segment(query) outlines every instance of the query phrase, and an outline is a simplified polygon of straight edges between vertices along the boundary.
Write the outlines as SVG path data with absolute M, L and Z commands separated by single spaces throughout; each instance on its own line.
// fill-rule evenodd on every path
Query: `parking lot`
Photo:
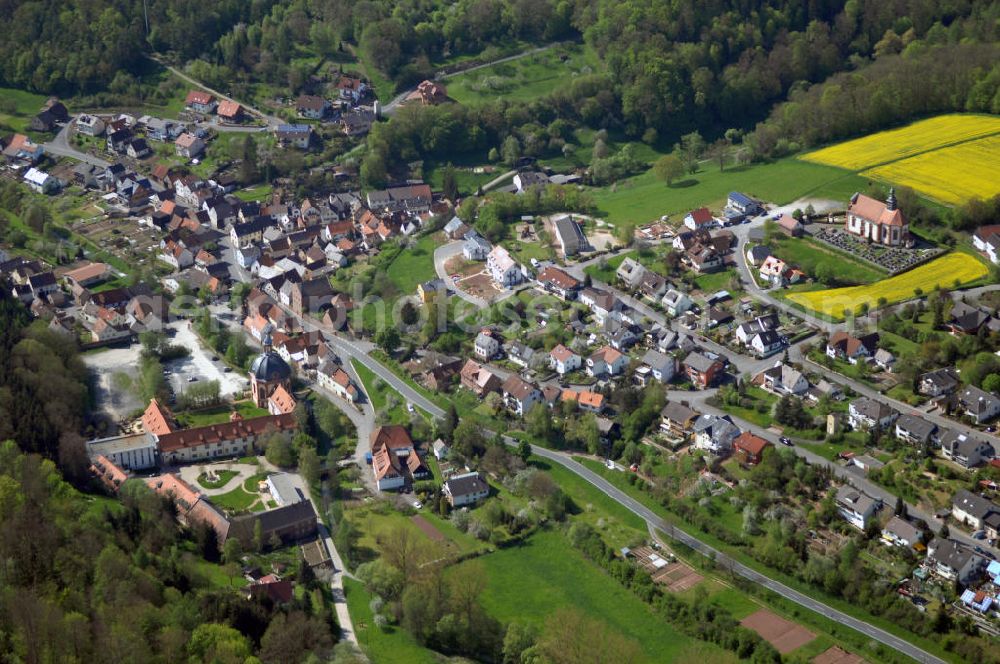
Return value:
M 170 372 L 168 378 L 171 386 L 177 395 L 182 394 L 191 385 L 200 381 L 218 380 L 220 386 L 220 392 L 223 397 L 240 394 L 248 388 L 248 379 L 243 375 L 235 371 L 226 371 L 227 367 L 221 360 L 213 360 L 214 354 L 203 348 L 186 320 L 170 323 L 169 328 L 176 331 L 170 342 L 189 349 L 190 355 L 164 364 L 165 370 Z

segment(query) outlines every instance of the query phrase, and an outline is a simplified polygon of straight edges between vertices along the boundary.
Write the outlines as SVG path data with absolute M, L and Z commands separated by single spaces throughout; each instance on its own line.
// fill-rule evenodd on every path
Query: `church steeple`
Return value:
M 894 191 L 894 187 L 890 187 L 889 193 L 886 202 L 886 209 L 890 211 L 896 210 L 897 206 L 897 202 Z

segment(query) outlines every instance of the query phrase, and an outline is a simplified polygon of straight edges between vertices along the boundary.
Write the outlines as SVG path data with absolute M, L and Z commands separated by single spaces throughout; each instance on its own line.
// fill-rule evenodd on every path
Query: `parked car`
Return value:
M 793 446 L 793 444 L 791 440 L 787 437 L 780 437 L 779 440 L 780 443 L 787 446 Z

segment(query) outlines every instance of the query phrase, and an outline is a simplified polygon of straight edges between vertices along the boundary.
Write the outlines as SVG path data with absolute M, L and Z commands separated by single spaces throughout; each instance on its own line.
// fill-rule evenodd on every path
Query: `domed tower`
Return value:
M 266 335 L 264 339 L 264 350 L 253 362 L 249 372 L 252 399 L 259 408 L 266 408 L 268 399 L 279 385 L 283 385 L 286 389 L 290 390 L 291 369 L 288 365 L 273 349 L 270 335 Z

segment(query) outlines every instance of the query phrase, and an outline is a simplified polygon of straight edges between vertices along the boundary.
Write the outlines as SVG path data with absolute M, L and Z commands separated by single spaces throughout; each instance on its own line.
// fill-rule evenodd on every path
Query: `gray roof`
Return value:
M 998 398 L 994 395 L 979 388 L 970 385 L 961 391 L 958 398 L 961 404 L 972 413 L 976 414 L 988 411 L 995 406 Z
M 967 490 L 963 489 L 957 492 L 953 498 L 952 505 L 973 516 L 978 519 L 982 519 L 991 512 L 1000 512 L 1000 506 L 986 499 Z
M 952 569 L 958 571 L 967 565 L 970 559 L 976 557 L 972 551 L 954 540 L 948 539 L 947 540 L 935 539 L 929 546 L 929 558 L 941 565 Z
M 896 424 L 897 428 L 910 434 L 915 437 L 926 441 L 934 432 L 938 428 L 935 424 L 927 421 L 919 417 L 909 414 L 904 414 L 897 420 Z
M 488 486 L 479 473 L 468 473 L 463 475 L 454 476 L 445 482 L 448 488 L 449 492 L 452 496 L 463 496 L 482 492 L 488 490 Z
M 713 360 L 702 354 L 697 352 L 691 352 L 684 360 L 685 365 L 699 372 L 706 372 L 718 360 Z
M 652 367 L 655 369 L 663 369 L 664 367 L 673 366 L 674 358 L 654 350 L 647 350 L 642 359 L 643 363 Z
M 283 504 L 291 504 L 303 500 L 303 498 L 292 482 L 289 474 L 285 473 L 276 473 L 269 476 L 268 480 L 281 498 L 280 502 Z
M 837 492 L 837 503 L 850 508 L 861 514 L 867 513 L 869 509 L 876 505 L 877 501 L 869 496 L 848 485 L 842 485 Z
M 879 401 L 865 397 L 860 397 L 850 404 L 853 410 L 863 416 L 878 421 L 897 412 L 887 405 Z
M 678 402 L 672 401 L 667 401 L 664 407 L 661 411 L 661 416 L 675 422 L 684 422 L 696 419 L 699 415 L 698 412 Z
M 918 528 L 908 521 L 898 516 L 893 516 L 887 523 L 883 529 L 883 531 L 893 534 L 899 538 L 911 543 L 918 542 L 921 536 L 921 532 Z

